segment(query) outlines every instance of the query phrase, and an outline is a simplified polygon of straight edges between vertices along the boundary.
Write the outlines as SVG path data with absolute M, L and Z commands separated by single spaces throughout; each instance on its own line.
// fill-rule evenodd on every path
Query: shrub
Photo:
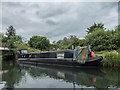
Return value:
M 90 44 L 91 45 L 93 50 L 98 51 L 111 50 L 115 50 L 119 48 L 120 44 L 120 34 L 117 30 L 113 31 L 115 30 L 109 31 L 110 30 L 106 31 L 102 29 L 97 29 L 99 30 L 94 31 L 86 36 L 85 39 L 86 40 L 86 44 Z
M 111 52 L 107 52 L 103 53 L 103 57 L 106 61 L 107 62 L 103 63 L 103 66 L 108 67 L 120 67 L 120 54 L 116 51 L 109 51 Z
M 30 52 L 40 52 L 40 50 L 36 49 L 33 48 L 28 46 L 29 45 L 23 44 L 19 44 L 17 48 L 18 49 L 27 49 L 29 53 Z

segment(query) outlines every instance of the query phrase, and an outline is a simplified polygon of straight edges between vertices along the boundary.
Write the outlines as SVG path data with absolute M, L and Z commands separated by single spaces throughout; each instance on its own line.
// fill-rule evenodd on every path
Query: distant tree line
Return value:
M 73 44 L 74 47 L 80 46 L 84 46 L 91 45 L 93 50 L 97 51 L 110 50 L 114 50 L 120 48 L 120 25 L 118 26 L 113 30 L 106 30 L 106 28 L 104 28 L 104 24 L 100 23 L 94 23 L 91 27 L 87 28 L 87 34 L 84 39 L 80 39 L 74 35 L 71 35 L 67 37 L 64 37 L 63 39 L 56 42 L 57 41 L 53 41 L 52 45 L 49 40 L 45 37 L 41 36 L 32 36 L 28 42 L 26 43 L 24 43 L 23 39 L 24 38 L 18 35 L 16 35 L 16 30 L 13 26 L 9 26 L 7 29 L 6 35 L 3 35 L 1 32 L 0 34 L 2 37 L 2 41 L 3 43 L 7 43 L 10 49 L 11 48 L 17 48 L 19 44 L 20 45 L 24 45 L 22 44 L 29 46 L 29 47 L 41 50 L 49 50 L 66 49 L 71 49 Z
M 96 24 L 98 23 L 94 23 L 91 27 L 87 28 L 87 34 L 84 39 L 80 39 L 75 36 L 72 36 L 72 35 L 69 37 L 64 37 L 63 40 L 60 40 L 56 42 L 54 40 L 53 45 L 54 48 L 67 49 L 71 49 L 72 45 L 76 46 L 74 47 L 79 46 L 84 46 L 91 45 L 92 49 L 93 50 L 98 51 L 111 50 L 115 50 L 119 48 L 120 48 L 120 25 L 115 28 L 115 30 L 106 30 L 106 27 L 105 29 L 104 24 L 100 23 Z

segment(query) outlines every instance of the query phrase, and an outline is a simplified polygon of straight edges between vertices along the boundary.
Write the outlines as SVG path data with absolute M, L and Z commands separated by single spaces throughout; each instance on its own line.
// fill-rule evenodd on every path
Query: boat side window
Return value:
M 31 58 L 38 58 L 38 54 L 33 54 L 32 53 Z
M 33 54 L 32 53 L 31 58 L 35 58 L 35 55 Z
M 37 53 L 36 58 L 40 58 L 40 54 L 38 54 Z
M 30 56 L 27 54 L 25 54 L 25 58 L 28 58 Z
M 65 58 L 73 58 L 73 54 L 70 52 L 65 52 Z
M 40 53 L 39 56 L 41 58 L 49 58 L 49 53 Z
M 24 58 L 24 55 L 21 55 L 21 58 Z
M 19 57 L 24 58 L 25 58 L 25 55 L 23 54 Z
M 56 53 L 54 52 L 50 53 L 49 54 L 49 58 L 56 58 Z
M 35 53 L 34 58 L 38 58 L 39 56 L 40 55 L 36 54 Z
M 23 58 L 28 58 L 28 54 L 24 54 L 20 56 Z
M 30 58 L 33 56 L 30 54 L 29 57 Z

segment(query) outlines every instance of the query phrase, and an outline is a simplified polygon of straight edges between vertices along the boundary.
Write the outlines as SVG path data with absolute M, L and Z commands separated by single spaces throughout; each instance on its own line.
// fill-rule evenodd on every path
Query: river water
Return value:
M 18 65 L 14 62 L 6 60 L 3 60 L 2 63 L 2 71 L 0 71 L 0 75 L 2 76 L 2 80 L 0 82 L 0 87 L 11 88 L 74 88 L 72 89 L 79 88 L 112 88 L 116 89 L 120 88 L 120 71 L 119 69 L 103 68 L 85 68 L 77 69 L 61 67 L 45 66 L 27 65 L 24 64 Z

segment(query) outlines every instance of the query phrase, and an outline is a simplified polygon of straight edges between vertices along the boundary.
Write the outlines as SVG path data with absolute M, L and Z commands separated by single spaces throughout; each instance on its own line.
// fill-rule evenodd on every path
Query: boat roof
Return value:
M 34 54 L 47 53 L 60 53 L 67 52 L 71 52 L 71 53 L 75 50 L 60 50 L 56 51 L 45 51 L 37 52 L 25 53 L 28 54 Z
M 69 50 L 63 50 L 51 51 L 45 51 L 37 52 L 25 53 L 28 54 L 34 54 L 47 53 L 61 53 L 68 52 L 73 53 L 75 51 L 71 49 L 67 49 Z M 82 48 L 87 48 L 87 46 L 83 46 L 85 47 L 79 47 Z M 20 49 L 23 50 L 27 50 L 25 49 Z

